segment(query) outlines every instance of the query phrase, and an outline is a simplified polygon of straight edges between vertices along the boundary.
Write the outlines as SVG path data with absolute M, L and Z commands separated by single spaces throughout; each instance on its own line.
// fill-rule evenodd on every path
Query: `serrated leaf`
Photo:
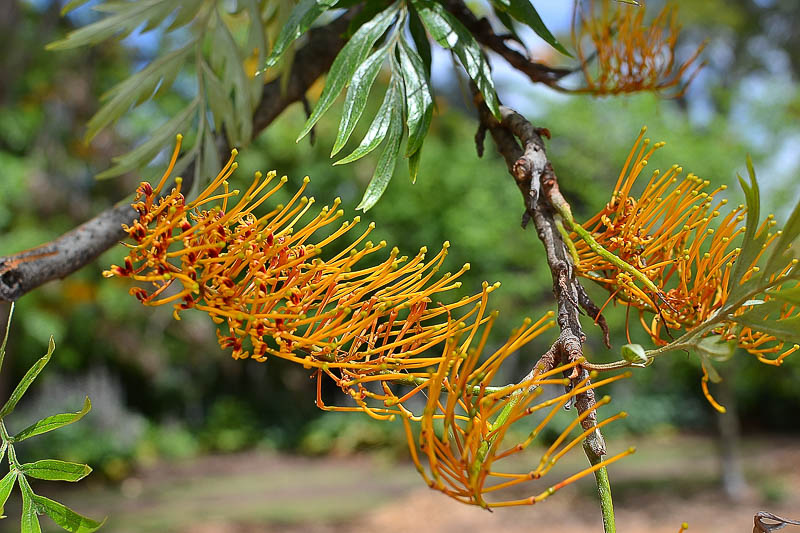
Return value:
M 367 58 L 356 70 L 350 82 L 346 95 L 344 106 L 336 139 L 331 154 L 331 158 L 344 147 L 364 110 L 371 88 L 383 62 L 388 55 L 389 47 L 383 46 Z
M 292 42 L 293 42 L 307 31 L 316 19 L 323 13 L 336 5 L 337 0 L 301 0 L 298 4 L 292 11 L 289 16 L 276 40 L 271 52 L 265 63 L 265 68 L 269 68 L 275 65 Z
M 530 27 L 536 34 L 558 51 L 570 57 L 573 57 L 553 35 L 544 23 L 536 10 L 529 0 L 493 0 L 492 2 L 498 11 L 505 11 L 515 19 Z
M 73 533 L 91 533 L 99 529 L 106 521 L 98 522 L 87 517 L 80 515 L 71 509 L 60 503 L 45 497 L 36 495 L 34 496 L 35 502 L 41 511 L 45 513 L 55 522 L 64 529 Z
M 103 179 L 120 175 L 132 170 L 140 169 L 173 140 L 176 134 L 186 128 L 197 112 L 199 101 L 195 98 L 187 107 L 155 131 L 148 140 L 127 154 L 112 159 L 116 164 L 111 168 L 97 175 L 95 179 Z
M 394 173 L 399 152 L 403 133 L 402 118 L 403 105 L 402 98 L 402 91 L 400 87 L 392 91 L 391 112 L 386 143 L 383 151 L 377 163 L 375 171 L 360 203 L 356 208 L 366 212 L 379 200 L 387 187 Z M 400 86 L 400 82 L 397 76 L 392 79 L 392 84 Z
M 11 323 L 15 307 L 15 302 L 11 302 L 6 328 L 3 340 L 2 345 L 0 345 L 0 367 L 1 369 L 4 360 L 7 341 L 9 336 Z
M 75 482 L 82 479 L 91 473 L 92 469 L 88 465 L 52 459 L 46 459 L 31 463 L 27 463 L 20 465 L 20 470 L 26 475 L 38 479 L 56 481 L 68 481 Z
M 412 184 L 416 182 L 418 172 L 421 158 L 422 147 L 420 147 L 408 158 L 409 174 Z
M 495 117 L 500 118 L 499 106 L 490 69 L 481 49 L 470 32 L 451 14 L 440 4 L 431 0 L 411 0 L 427 30 L 440 45 L 454 52 L 469 76 L 476 84 L 488 107 Z
M 77 412 L 58 414 L 46 417 L 25 428 L 14 436 L 14 441 L 19 442 L 28 438 L 54 430 L 70 424 L 79 420 L 85 416 L 91 409 L 91 402 L 88 396 L 84 400 L 83 408 Z
M 41 533 L 41 527 L 39 523 L 36 503 L 34 501 L 35 496 L 24 476 L 18 478 L 21 491 L 22 499 L 21 533 Z
M 129 34 L 144 24 L 146 28 L 153 28 L 159 24 L 175 9 L 176 5 L 172 0 L 139 0 L 135 2 L 123 2 L 100 4 L 106 7 L 104 11 L 115 13 L 98 21 L 71 32 L 64 39 L 50 43 L 45 47 L 49 50 L 60 50 L 74 48 L 91 44 L 95 44 L 115 36 L 123 37 Z
M 421 58 L 414 50 L 409 47 L 405 40 L 401 40 L 399 51 L 400 64 L 405 86 L 408 138 L 406 152 L 407 157 L 415 153 L 421 146 L 426 136 L 431 122 L 433 111 L 433 103 Z
M 621 355 L 624 360 L 636 364 L 646 364 L 648 360 L 645 350 L 640 344 L 627 344 L 621 347 Z
M 418 53 L 424 65 L 427 79 L 430 79 L 432 56 L 430 45 L 425 28 L 415 10 L 409 10 L 409 30 Z
M 726 341 L 721 335 L 711 335 L 702 339 L 695 345 L 695 349 L 712 360 L 720 362 L 724 362 L 731 358 L 735 350 L 737 343 L 735 339 Z
M 49 342 L 47 353 L 36 362 L 26 373 L 16 387 L 5 404 L 0 411 L 0 420 L 12 413 L 18 402 L 41 371 L 49 361 L 55 348 L 54 338 L 51 336 Z
M 309 133 L 311 129 L 333 103 L 343 88 L 351 79 L 355 71 L 364 61 L 375 43 L 395 19 L 400 5 L 396 2 L 388 8 L 378 14 L 370 21 L 362 25 L 337 55 L 328 73 L 326 83 L 320 98 L 297 139 L 297 143 Z
M 738 178 L 745 195 L 747 211 L 746 222 L 746 230 L 742 242 L 741 251 L 736 260 L 730 279 L 730 295 L 727 301 L 735 301 L 739 295 L 748 290 L 745 285 L 740 285 L 740 282 L 752 263 L 759 254 L 766 239 L 766 232 L 763 232 L 757 239 L 755 235 L 758 227 L 760 215 L 760 192 L 751 160 L 748 155 L 747 163 L 750 185 L 739 175 Z M 748 282 L 752 283 L 761 276 L 753 275 Z
M 4 514 L 3 513 L 4 507 L 17 479 L 17 473 L 14 471 L 9 471 L 0 481 L 0 515 Z
M 189 54 L 194 48 L 195 40 L 187 45 L 160 57 L 143 69 L 124 81 L 118 84 L 100 98 L 106 103 L 88 120 L 85 138 L 87 142 L 94 138 L 101 130 L 119 118 L 132 107 L 140 104 L 153 96 L 156 90 L 161 91 L 168 89 L 181 69 Z
M 335 162 L 334 165 L 347 164 L 363 157 L 372 151 L 383 141 L 387 134 L 392 117 L 393 104 L 400 89 L 393 78 L 391 83 L 385 94 L 384 99 L 373 120 L 367 132 L 359 145 L 352 153 L 340 160 Z

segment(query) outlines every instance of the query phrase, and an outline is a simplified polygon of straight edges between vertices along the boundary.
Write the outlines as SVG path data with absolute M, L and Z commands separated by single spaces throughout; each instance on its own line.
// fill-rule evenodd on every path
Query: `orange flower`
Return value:
M 669 330 L 691 331 L 713 316 L 724 306 L 735 283 L 744 283 L 759 270 L 758 263 L 763 253 L 781 232 L 769 233 L 776 223 L 770 214 L 754 234 L 756 239 L 764 238 L 763 250 L 753 258 L 740 280 L 731 280 L 733 268 L 741 250 L 734 245 L 744 232 L 745 206 L 739 205 L 722 217 L 720 210 L 728 201 L 714 199 L 726 186 L 706 192 L 709 182 L 691 174 L 681 178 L 682 168 L 674 164 L 665 174 L 655 169 L 641 194 L 634 197 L 632 189 L 654 151 L 662 147 L 665 143 L 650 144 L 643 127 L 619 176 L 610 201 L 602 210 L 583 225 L 599 244 L 642 273 L 660 290 L 656 295 L 648 291 L 612 262 L 598 254 L 585 241 L 577 240 L 576 245 L 578 274 L 599 283 L 611 293 L 611 298 L 639 310 L 640 323 L 657 345 L 669 343 Z M 775 336 L 727 321 L 713 331 L 757 356 L 763 362 L 778 364 L 798 347 L 793 346 L 773 360 L 764 356 L 782 351 L 784 345 Z M 788 303 L 779 310 L 780 318 L 790 317 L 797 310 Z M 772 278 L 776 280 L 783 276 L 796 264 L 796 259 Z M 749 306 L 736 311 L 740 315 L 748 310 Z M 644 317 L 652 313 L 650 321 Z
M 594 412 L 594 407 L 575 419 L 542 457 L 538 469 L 522 474 L 499 474 L 492 468 L 496 461 L 525 449 L 558 410 L 579 393 L 625 376 L 619 376 L 592 384 L 585 380 L 551 401 L 533 402 L 543 384 L 567 384 L 571 381 L 552 377 L 578 365 L 579 361 L 548 371 L 539 369 L 517 386 L 489 387 L 503 361 L 553 324 L 551 312 L 532 325 L 529 321 L 481 363 L 481 356 L 497 313 L 487 311 L 488 295 L 500 284 L 483 283 L 481 292 L 449 304 L 433 303 L 439 295 L 461 285 L 455 280 L 469 268 L 467 264 L 454 274 L 438 275 L 448 244 L 426 264 L 424 247 L 414 258 L 400 257 L 394 248 L 385 259 L 363 267 L 364 259 L 386 248 L 386 243 L 365 242 L 372 224 L 351 244 L 324 261 L 321 256 L 325 248 L 357 225 L 358 217 L 327 232 L 320 232 L 343 216 L 337 202 L 301 223 L 315 201 L 302 195 L 309 178 L 289 202 L 259 216 L 253 211 L 286 183 L 286 177 L 271 186 L 276 174 L 257 175 L 245 194 L 229 190 L 227 179 L 236 168 L 236 150 L 222 171 L 193 202 L 184 201 L 179 177 L 173 190 L 158 199 L 180 150 L 180 136 L 169 167 L 156 188 L 145 182 L 139 186 L 133 205 L 139 217 L 125 228 L 134 242 L 122 266 L 113 266 L 103 275 L 127 277 L 150 285 L 151 289 L 136 287 L 130 290 L 145 306 L 172 303 L 176 320 L 184 309 L 195 308 L 207 312 L 216 323 L 227 323 L 227 332 L 216 331 L 222 348 L 232 348 L 232 357 L 265 360 L 269 356 L 281 357 L 312 369 L 318 385 L 317 404 L 324 410 L 360 411 L 382 421 L 400 415 L 406 425 L 413 456 L 424 476 L 410 422 L 421 423 L 419 451 L 429 458 L 433 474 L 431 485 L 460 500 L 487 506 L 535 503 L 571 481 L 631 452 L 625 452 L 565 480 L 541 494 L 522 501 L 487 503 L 482 495 L 540 477 L 594 428 L 569 438 L 571 431 Z M 544 409 L 550 413 L 523 442 L 504 452 L 500 448 L 509 427 Z M 322 379 L 331 378 L 354 403 L 350 406 L 326 406 L 321 399 Z M 421 392 L 429 399 L 422 415 L 413 415 L 409 400 Z M 433 421 L 444 421 L 446 433 L 440 439 L 434 432 Z M 600 426 L 625 415 L 620 414 L 603 421 Z M 501 484 L 486 483 L 499 477 Z
M 324 236 L 319 233 L 342 217 L 338 199 L 305 222 L 300 222 L 315 200 L 302 195 L 309 178 L 286 205 L 279 205 L 260 217 L 253 211 L 286 183 L 286 177 L 276 180 L 274 171 L 263 177 L 259 172 L 244 194 L 229 190 L 227 179 L 237 167 L 235 150 L 223 170 L 194 201 L 187 203 L 181 192 L 181 179 L 176 177 L 176 188 L 157 201 L 181 147 L 178 142 L 170 166 L 158 186 L 142 183 L 133 204 L 140 217 L 125 229 L 135 242 L 122 266 L 112 266 L 105 276 L 123 276 L 152 285 L 152 291 L 136 286 L 130 292 L 146 305 L 174 304 L 176 320 L 183 309 L 194 308 L 207 312 L 216 323 L 227 322 L 227 331 L 217 333 L 221 347 L 231 348 L 234 359 L 251 357 L 262 362 L 272 354 L 325 372 L 355 397 L 365 377 L 379 375 L 381 381 L 413 378 L 420 369 L 437 364 L 440 358 L 420 355 L 461 329 L 448 324 L 451 320 L 468 322 L 485 303 L 485 296 L 499 285 L 484 285 L 482 293 L 445 305 L 432 305 L 434 297 L 461 286 L 456 279 L 469 269 L 468 263 L 456 272 L 437 275 L 449 248 L 448 243 L 427 263 L 425 247 L 414 258 L 400 257 L 396 247 L 378 265 L 363 267 L 364 259 L 386 248 L 386 242 L 375 243 L 365 240 L 374 227 L 372 223 L 354 242 L 325 261 L 319 258 L 325 247 L 355 228 L 360 218 L 344 222 Z
M 676 68 L 675 49 L 680 29 L 676 9 L 668 5 L 647 25 L 644 20 L 645 14 L 645 5 L 635 6 L 612 0 L 599 0 L 599 8 L 593 0 L 589 0 L 587 9 L 583 11 L 577 1 L 573 19 L 573 40 L 586 82 L 586 87 L 575 91 L 601 95 L 649 91 L 662 93 L 668 89 L 677 88 L 672 97 L 679 97 L 704 64 L 697 65 L 696 60 L 706 44 L 700 45 L 690 58 Z M 594 51 L 588 53 L 584 48 L 590 40 Z M 591 67 L 592 60 L 596 62 L 596 67 Z
M 549 370 L 536 369 L 519 384 L 503 387 L 488 387 L 502 362 L 516 349 L 553 325 L 549 315 L 534 323 L 527 322 L 512 334 L 506 343 L 482 361 L 481 357 L 496 314 L 492 314 L 479 336 L 477 326 L 454 337 L 446 344 L 443 360 L 426 386 L 427 403 L 420 421 L 419 437 L 415 438 L 410 422 L 417 419 L 409 412 L 404 413 L 403 419 L 413 460 L 428 485 L 462 502 L 481 506 L 485 508 L 533 504 L 543 500 L 564 486 L 633 452 L 629 449 L 546 488 L 537 494 L 521 499 L 502 500 L 501 494 L 517 486 L 540 479 L 548 473 L 556 462 L 598 428 L 626 415 L 619 413 L 586 430 L 573 435 L 573 430 L 599 407 L 608 403 L 611 398 L 605 397 L 570 423 L 538 459 L 527 459 L 525 464 L 536 464 L 535 468 L 517 473 L 504 471 L 507 458 L 524 452 L 536 439 L 560 409 L 582 392 L 628 376 L 623 374 L 594 383 L 584 380 L 555 398 L 537 401 L 545 384 L 570 385 L 570 379 L 555 377 L 579 365 L 578 361 Z M 422 459 L 427 459 L 428 469 L 422 466 Z M 524 435 L 520 435 L 521 426 L 526 426 Z M 534 422 L 534 413 L 542 416 Z M 510 445 L 506 441 L 512 439 L 516 442 Z M 477 347 L 471 346 L 477 339 Z

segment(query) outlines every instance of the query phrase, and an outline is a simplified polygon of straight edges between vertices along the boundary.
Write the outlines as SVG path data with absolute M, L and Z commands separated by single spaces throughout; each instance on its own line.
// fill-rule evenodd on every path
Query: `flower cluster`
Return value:
M 645 21 L 645 8 L 611 0 L 589 0 L 585 10 L 577 2 L 573 18 L 573 41 L 584 75 L 586 87 L 575 91 L 601 95 L 605 95 L 647 91 L 663 92 L 676 87 L 675 97 L 680 96 L 703 65 L 696 62 L 704 43 L 681 65 L 676 67 L 675 50 L 680 28 L 677 22 L 677 11 L 668 4 L 648 25 Z M 586 52 L 590 42 L 590 51 Z
M 485 508 L 536 504 L 565 486 L 633 452 L 631 448 L 550 486 L 531 497 L 504 500 L 499 495 L 544 477 L 560 459 L 595 430 L 627 415 L 622 412 L 582 431 L 572 431 L 599 407 L 611 400 L 606 396 L 573 420 L 533 463 L 535 468 L 519 472 L 506 472 L 506 462 L 519 467 L 520 461 L 503 461 L 528 449 L 558 412 L 581 393 L 628 376 L 622 374 L 593 383 L 587 378 L 574 384 L 569 378 L 557 378 L 559 374 L 568 374 L 580 361 L 573 362 L 550 370 L 537 367 L 518 384 L 502 387 L 487 387 L 505 358 L 514 350 L 552 325 L 544 322 L 549 316 L 531 325 L 529 321 L 513 333 L 506 343 L 485 359 L 481 357 L 496 314 L 492 314 L 479 338 L 474 328 L 462 343 L 459 335 L 448 341 L 444 353 L 444 359 L 426 386 L 427 403 L 421 421 L 419 435 L 415 440 L 409 421 L 413 416 L 403 417 L 413 460 L 428 485 L 462 502 L 481 506 Z M 546 400 L 539 399 L 545 384 L 565 385 L 566 392 Z M 478 347 L 471 348 L 469 343 L 478 337 Z M 429 469 L 423 468 L 421 459 L 427 459 Z M 527 427 L 522 434 L 520 426 Z
M 665 143 L 650 144 L 643 127 L 622 169 L 609 202 L 602 210 L 583 225 L 600 245 L 643 274 L 659 289 L 653 293 L 582 240 L 575 243 L 578 274 L 603 285 L 611 294 L 609 301 L 615 299 L 627 306 L 639 309 L 639 322 L 657 345 L 666 345 L 672 337 L 670 330 L 690 331 L 705 322 L 725 306 L 734 287 L 747 282 L 759 269 L 758 263 L 764 252 L 781 233 L 772 231 L 776 223 L 770 214 L 755 232 L 753 238 L 763 240 L 761 251 L 749 261 L 740 279 L 731 279 L 741 249 L 735 245 L 745 230 L 745 205 L 740 205 L 722 215 L 721 210 L 728 200 L 716 200 L 716 196 L 725 189 L 724 185 L 707 192 L 709 182 L 691 174 L 681 177 L 683 169 L 675 164 L 664 173 L 655 170 L 639 196 L 632 195 L 633 185 L 644 170 L 651 155 Z M 788 355 L 799 348 L 795 345 L 785 350 L 784 343 L 770 333 L 728 321 L 714 331 L 770 364 L 779 364 Z M 788 261 L 785 267 L 772 277 L 777 280 L 796 267 L 797 259 Z M 788 303 L 780 309 L 780 319 L 796 313 L 796 308 Z M 781 353 L 772 360 L 765 355 Z M 742 306 L 738 314 L 746 312 L 748 306 Z
M 580 393 L 617 378 L 593 384 L 582 382 L 551 401 L 534 402 L 544 383 L 570 384 L 570 380 L 551 377 L 575 367 L 579 362 L 534 374 L 517 385 L 490 386 L 502 362 L 553 324 L 552 313 L 532 324 L 528 321 L 486 359 L 481 357 L 497 312 L 488 312 L 488 294 L 500 285 L 483 283 L 481 292 L 448 304 L 434 301 L 443 293 L 459 287 L 458 279 L 469 267 L 468 263 L 455 273 L 439 273 L 449 245 L 425 263 L 426 249 L 409 259 L 393 249 L 383 261 L 374 258 L 387 244 L 367 241 L 372 224 L 349 244 L 321 259 L 322 251 L 357 226 L 358 218 L 329 227 L 343 216 L 337 202 L 313 215 L 308 214 L 315 200 L 302 195 L 309 178 L 287 203 L 258 216 L 254 211 L 288 181 L 258 173 L 245 193 L 230 189 L 228 179 L 236 168 L 236 150 L 218 176 L 195 200 L 187 202 L 181 191 L 181 178 L 170 192 L 162 191 L 180 151 L 180 135 L 168 169 L 156 187 L 142 182 L 132 205 L 139 217 L 124 228 L 132 240 L 122 266 L 113 265 L 104 275 L 128 278 L 146 284 L 129 291 L 145 305 L 173 304 L 176 320 L 184 309 L 204 310 L 217 324 L 226 324 L 226 332 L 217 331 L 219 344 L 237 359 L 279 357 L 301 364 L 317 379 L 317 404 L 324 410 L 359 411 L 382 421 L 400 416 L 408 429 L 409 445 L 419 466 L 417 448 L 430 459 L 435 481 L 430 484 L 463 501 L 484 505 L 507 505 L 515 502 L 487 504 L 482 494 L 543 476 L 554 462 L 586 436 L 586 431 L 568 439 L 572 431 L 594 408 L 565 429 L 534 472 L 517 475 L 512 482 L 487 486 L 487 478 L 502 476 L 491 468 L 496 460 L 525 449 L 558 409 Z M 499 449 L 508 428 L 542 409 L 550 413 L 527 439 L 506 453 Z M 321 390 L 323 380 L 332 379 L 352 402 L 349 406 L 332 406 L 322 403 Z M 535 503 L 569 482 L 594 470 L 588 469 L 524 503 Z M 454 476 L 461 489 L 446 490 L 446 481 Z M 410 427 L 412 422 L 421 426 L 419 443 Z M 455 443 L 459 458 L 444 449 Z M 432 429 L 442 421 L 446 424 L 443 434 Z M 426 405 L 424 412 L 416 416 L 411 410 Z

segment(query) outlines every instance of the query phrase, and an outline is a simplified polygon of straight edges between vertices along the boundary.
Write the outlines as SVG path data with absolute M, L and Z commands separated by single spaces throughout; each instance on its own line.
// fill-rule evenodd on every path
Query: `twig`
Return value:
M 514 68 L 525 75 L 532 81 L 536 83 L 543 83 L 557 90 L 564 90 L 556 83 L 569 74 L 577 72 L 581 68 L 556 68 L 536 62 L 520 52 L 509 47 L 507 43 L 509 37 L 496 34 L 491 27 L 489 21 L 485 18 L 478 19 L 462 0 L 447 0 L 444 4 L 446 9 L 451 13 L 472 33 L 476 40 L 502 57 Z
M 560 192 L 556 175 L 546 155 L 542 134 L 549 136 L 547 131 L 533 127 L 530 122 L 510 108 L 501 105 L 501 121 L 497 120 L 490 112 L 474 84 L 472 88 L 481 126 L 490 133 L 523 197 L 525 209 L 523 224 L 532 220 L 545 249 L 546 257 L 553 279 L 553 290 L 558 306 L 557 322 L 562 332 L 551 350 L 556 350 L 562 363 L 574 361 L 583 357 L 582 344 L 586 338 L 579 321 L 580 307 L 585 308 L 601 327 L 607 340 L 608 330 L 598 308 L 591 301 L 576 278 L 570 254 L 556 223 L 557 213 L 554 207 L 568 205 Z M 607 472 L 604 467 L 596 471 L 605 531 L 611 533 L 615 531 L 613 511 Z M 590 389 L 575 397 L 575 405 L 579 415 L 589 412 L 581 425 L 588 430 L 597 427 L 595 391 Z M 598 464 L 606 453 L 605 441 L 598 428 L 587 435 L 584 445 L 587 457 L 593 466 Z M 568 376 L 573 384 L 589 377 L 588 370 L 582 366 L 576 366 Z
M 126 237 L 120 226 L 134 219 L 136 215 L 128 202 L 124 201 L 106 210 L 83 224 L 52 241 L 36 248 L 0 258 L 0 301 L 15 301 L 28 292 L 51 280 L 63 278 L 91 262 L 106 250 Z M 297 52 L 292 70 L 286 85 L 282 90 L 280 78 L 264 85 L 260 102 L 253 115 L 253 133 L 254 137 L 269 125 L 291 104 L 302 99 L 310 86 L 329 69 L 334 59 L 346 42 L 342 35 L 359 9 L 355 8 L 346 12 L 330 24 L 310 31 L 308 42 Z M 194 173 L 186 170 L 187 181 Z M 33 254 L 41 254 L 37 259 L 29 259 Z M 231 147 L 222 146 L 224 153 Z

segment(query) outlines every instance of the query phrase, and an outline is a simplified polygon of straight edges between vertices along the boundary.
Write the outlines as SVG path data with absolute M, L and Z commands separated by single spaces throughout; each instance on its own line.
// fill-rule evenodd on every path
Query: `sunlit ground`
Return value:
M 425 487 L 410 463 L 391 461 L 380 455 L 310 458 L 256 452 L 212 457 L 149 468 L 114 486 L 84 483 L 57 495 L 61 501 L 92 517 L 110 516 L 104 530 L 113 533 L 143 532 L 186 533 L 343 532 L 451 532 L 484 531 L 523 532 L 601 532 L 591 478 L 572 485 L 537 506 L 496 510 L 492 513 L 460 504 Z M 728 502 L 718 487 L 719 474 L 712 440 L 703 437 L 671 436 L 637 441 L 638 453 L 610 467 L 620 532 L 677 532 L 682 521 L 689 522 L 691 532 L 751 532 L 754 512 L 763 509 L 788 518 L 800 518 L 800 440 L 762 437 L 745 441 L 742 451 L 744 470 L 750 486 L 748 496 L 740 503 Z M 12 500 L 7 507 L 1 531 L 18 531 L 19 502 Z M 574 472 L 582 456 L 576 455 L 561 464 L 562 473 Z M 51 496 L 58 486 L 39 483 L 37 492 Z M 48 518 L 42 516 L 43 531 L 60 531 Z M 628 441 L 610 444 L 611 450 L 629 445 Z

